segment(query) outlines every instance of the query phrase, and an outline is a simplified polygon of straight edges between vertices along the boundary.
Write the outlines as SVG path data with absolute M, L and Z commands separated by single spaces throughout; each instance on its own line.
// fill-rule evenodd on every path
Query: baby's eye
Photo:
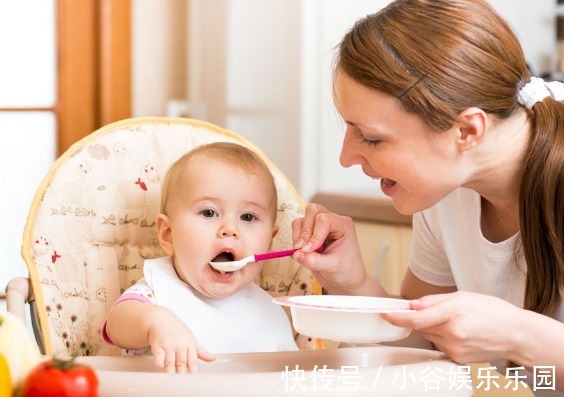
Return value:
M 201 211 L 201 214 L 205 217 L 212 217 L 217 216 L 217 215 L 215 211 L 210 209 L 206 209 L 206 210 Z
M 255 217 L 253 214 L 248 213 L 241 215 L 241 220 L 248 222 L 254 221 Z

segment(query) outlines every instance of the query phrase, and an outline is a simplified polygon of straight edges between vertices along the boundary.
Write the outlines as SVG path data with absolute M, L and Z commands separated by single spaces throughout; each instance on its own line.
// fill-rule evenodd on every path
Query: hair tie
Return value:
M 517 99 L 518 103 L 530 110 L 538 102 L 542 102 L 547 97 L 551 97 L 558 101 L 564 101 L 564 83 L 558 81 L 546 82 L 541 78 L 531 77 L 530 82 L 526 83 L 518 92 Z

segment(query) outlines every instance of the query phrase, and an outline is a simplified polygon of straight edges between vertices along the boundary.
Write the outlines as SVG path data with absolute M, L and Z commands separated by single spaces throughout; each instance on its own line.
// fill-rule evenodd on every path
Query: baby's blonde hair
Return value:
M 277 190 L 275 185 L 274 178 L 267 165 L 255 152 L 244 146 L 229 142 L 213 142 L 215 143 L 206 144 L 199 146 L 186 153 L 173 163 L 168 170 L 163 181 L 161 195 L 161 213 L 167 214 L 167 205 L 175 191 L 174 189 L 182 184 L 184 174 L 186 167 L 190 160 L 198 156 L 203 156 L 221 161 L 232 166 L 237 167 L 251 174 L 259 176 L 264 176 L 270 187 L 272 194 L 271 208 L 274 222 L 276 220 L 277 210 Z

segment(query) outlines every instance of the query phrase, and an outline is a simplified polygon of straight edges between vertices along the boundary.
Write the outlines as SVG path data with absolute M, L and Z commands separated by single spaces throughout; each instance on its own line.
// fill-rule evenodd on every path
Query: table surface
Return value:
M 216 361 L 211 363 L 200 362 L 198 374 L 166 374 L 154 368 L 152 357 L 80 357 L 80 361 L 92 366 L 97 372 L 100 382 L 100 397 L 187 396 L 285 396 L 289 397 L 310 395 L 321 396 L 372 396 L 376 395 L 397 396 L 416 396 L 421 395 L 437 397 L 476 396 L 514 396 L 523 397 L 532 395 L 529 390 L 513 392 L 509 389 L 474 390 L 461 378 L 458 391 L 452 383 L 452 374 L 463 373 L 468 369 L 472 370 L 474 387 L 479 366 L 459 366 L 448 360 L 439 352 L 419 349 L 375 345 L 319 351 L 232 354 L 218 355 Z

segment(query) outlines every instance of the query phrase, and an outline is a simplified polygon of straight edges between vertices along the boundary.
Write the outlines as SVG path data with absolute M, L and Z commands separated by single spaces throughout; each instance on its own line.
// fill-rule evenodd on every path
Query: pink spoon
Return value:
M 210 265 L 215 269 L 219 271 L 226 272 L 233 272 L 239 270 L 248 264 L 265 260 L 283 257 L 291 256 L 297 249 L 291 249 L 289 250 L 277 251 L 268 253 L 251 255 L 240 260 L 235 261 L 223 262 L 209 262 Z M 315 251 L 321 252 L 322 246 Z

